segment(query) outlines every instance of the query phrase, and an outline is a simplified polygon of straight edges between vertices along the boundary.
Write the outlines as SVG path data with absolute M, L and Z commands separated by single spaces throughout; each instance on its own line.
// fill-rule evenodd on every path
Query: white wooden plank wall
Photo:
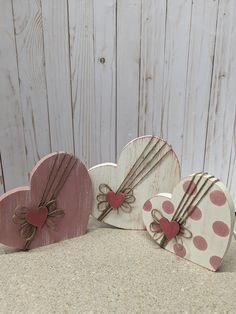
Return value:
M 76 153 L 88 167 L 100 162 L 115 161 L 121 149 L 131 139 L 142 134 L 156 134 L 162 136 L 172 144 L 180 159 L 184 175 L 199 170 L 205 169 L 219 177 L 230 187 L 232 194 L 236 200 L 236 47 L 236 0 L 46 0 L 0 0 L 0 193 L 13 187 L 27 182 L 29 171 L 38 159 L 50 151 L 63 150 Z

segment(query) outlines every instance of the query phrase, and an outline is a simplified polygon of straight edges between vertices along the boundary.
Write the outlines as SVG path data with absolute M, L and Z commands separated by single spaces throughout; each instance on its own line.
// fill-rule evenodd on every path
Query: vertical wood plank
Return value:
M 142 23 L 141 39 L 142 37 L 141 52 L 140 89 L 139 123 L 139 135 L 152 134 L 163 136 L 162 129 L 163 95 L 163 87 L 162 89 L 163 82 L 164 60 L 165 38 L 166 5 L 166 1 L 148 0 L 150 1 L 142 0 Z
M 5 185 L 7 190 L 18 185 L 21 185 L 27 182 L 25 146 L 22 119 L 22 114 L 20 108 L 19 85 L 15 41 L 13 20 L 12 9 L 12 5 L 11 1 L 0 0 L 0 80 L 0 95 L 1 103 L 0 126 L 0 136 L 1 158 L 2 165 L 4 172 Z
M 73 135 L 72 110 L 71 97 L 70 70 L 69 45 L 68 22 L 67 0 L 42 0 L 43 31 L 44 39 L 46 69 L 46 73 L 48 96 L 49 115 L 52 150 L 64 150 L 70 152 L 74 152 Z
M 141 0 L 119 0 L 117 3 L 117 149 L 118 155 L 125 144 L 130 140 L 138 136 L 138 123 L 139 101 L 139 87 L 140 53 L 141 12 Z
M 75 152 L 80 155 L 83 161 L 89 167 L 97 160 L 99 159 L 100 145 L 100 138 L 95 136 L 98 129 L 99 109 L 95 106 L 94 92 L 95 88 L 94 75 L 94 54 L 93 31 L 93 0 L 69 0 L 69 17 L 70 39 L 71 68 L 72 88 L 72 100 L 74 116 L 74 120 Z
M 228 57 L 227 64 L 225 64 L 225 75 L 222 79 L 226 80 L 224 93 L 226 93 L 224 102 L 225 110 L 229 111 L 225 118 L 230 119 L 224 123 L 224 127 L 222 131 L 224 132 L 223 136 L 225 137 L 226 141 L 224 145 L 224 149 L 228 151 L 231 147 L 230 165 L 228 170 L 228 165 L 223 165 L 226 172 L 228 171 L 228 176 L 227 181 L 232 197 L 236 203 L 236 137 L 236 110 L 235 106 L 236 92 L 235 86 L 236 82 L 236 44 L 235 46 L 236 38 L 236 3 L 232 1 L 227 9 L 226 7 L 223 14 L 223 18 L 230 20 L 230 24 L 225 32 L 230 32 L 230 36 L 228 35 L 227 39 L 228 43 L 226 47 L 227 47 Z M 233 127 L 231 124 L 233 121 Z
M 41 4 L 40 0 L 13 0 L 13 7 L 16 36 L 16 45 L 18 58 L 18 62 L 20 85 L 21 102 L 24 125 L 24 130 L 26 150 L 28 172 L 30 172 L 35 163 L 43 156 L 51 151 L 48 117 L 47 95 L 45 75 L 42 24 L 42 19 Z
M 101 142 L 98 148 L 98 155 L 94 158 L 93 163 L 104 162 L 108 161 L 115 162 L 116 140 L 115 142 L 116 136 L 116 0 L 105 0 L 101 1 L 94 1 L 94 46 L 95 68 L 95 106 L 97 110 L 96 123 L 97 126 L 94 133 L 95 138 L 97 143 Z
M 4 193 L 5 191 L 5 186 L 4 175 L 2 162 L 1 153 L 0 154 L 0 195 Z
M 218 1 L 210 1 L 200 0 L 193 2 L 191 25 L 190 44 L 189 50 L 187 79 L 186 88 L 185 118 L 184 129 L 182 160 L 182 166 L 183 176 L 187 175 L 196 171 L 202 170 L 204 166 L 205 142 L 208 115 L 208 111 L 210 96 L 211 82 L 216 34 L 216 29 L 218 9 Z
M 205 160 L 205 169 L 211 173 L 213 173 L 226 183 L 228 176 L 230 160 L 232 141 L 234 134 L 234 125 L 236 109 L 236 101 L 235 103 L 236 93 L 235 85 L 236 77 L 236 51 L 235 42 L 236 36 L 235 29 L 236 7 L 236 2 L 232 0 L 220 1 L 218 17 L 216 44 L 214 60 L 214 65 L 211 89 L 211 93 L 208 124 Z M 234 163 L 234 155 L 231 159 Z
M 189 43 L 191 19 L 192 1 L 186 0 L 181 0 L 177 1 L 173 0 L 169 0 L 167 3 L 166 28 L 165 51 L 165 62 L 163 92 L 164 93 L 163 100 L 162 131 L 164 138 L 166 138 L 173 147 L 181 161 L 182 157 L 184 125 L 185 106 L 186 84 L 188 68 L 188 59 Z

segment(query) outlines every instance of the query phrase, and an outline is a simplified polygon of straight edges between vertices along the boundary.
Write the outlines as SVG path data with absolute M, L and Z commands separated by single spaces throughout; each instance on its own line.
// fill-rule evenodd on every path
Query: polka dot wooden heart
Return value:
M 178 181 L 180 177 L 180 167 L 176 156 L 172 149 L 166 142 L 159 138 L 154 136 L 145 136 L 136 139 L 127 144 L 121 153 L 118 164 L 107 163 L 95 166 L 89 170 L 93 186 L 93 198 L 92 215 L 99 220 L 117 227 L 127 229 L 145 229 L 142 218 L 142 205 L 147 196 L 149 197 L 154 194 L 165 191 L 171 192 Z
M 75 156 L 61 152 L 59 153 L 53 153 L 40 160 L 33 170 L 30 179 L 30 186 L 20 187 L 12 190 L 2 195 L 0 199 L 0 242 L 6 245 L 20 249 L 29 249 L 67 239 L 86 233 L 89 216 L 91 209 L 92 194 L 91 181 L 86 167 Z
M 220 267 L 223 258 L 229 246 L 232 237 L 234 222 L 234 206 L 230 196 L 224 184 L 214 177 L 204 173 L 197 173 L 182 180 L 175 188 L 172 195 L 166 193 L 160 194 L 149 199 L 144 203 L 143 210 L 143 220 L 148 232 L 158 245 L 179 256 L 209 269 L 215 271 Z

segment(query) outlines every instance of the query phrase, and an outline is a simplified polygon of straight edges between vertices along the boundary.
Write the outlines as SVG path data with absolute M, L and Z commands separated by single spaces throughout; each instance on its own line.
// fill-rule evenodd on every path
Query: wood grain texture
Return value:
M 207 134 L 207 138 L 205 156 L 205 168 L 210 172 L 214 171 L 216 176 L 217 176 L 227 183 L 229 168 L 232 143 L 232 139 L 234 135 L 235 110 L 236 106 L 235 99 L 236 93 L 234 81 L 236 77 L 235 68 L 235 28 L 236 2 L 232 0 L 220 2 L 217 27 L 213 74 L 212 81 Z
M 94 79 L 95 75 L 94 62 L 93 19 L 93 0 L 69 0 L 69 18 L 70 40 L 71 70 L 72 98 L 74 132 L 75 152 L 81 155 L 81 157 L 87 166 L 91 165 L 99 156 L 100 148 L 99 142 L 97 136 L 99 136 L 99 129 L 97 123 L 101 108 L 97 107 L 95 103 L 95 83 Z
M 1 129 L 0 136 L 1 158 L 4 174 L 6 189 L 14 187 L 21 183 L 27 182 L 27 174 L 24 133 L 23 131 L 22 114 L 20 104 L 18 70 L 15 41 L 13 19 L 11 1 L 7 1 L 1 0 L 0 3 L 0 81 L 0 96 L 1 106 L 0 123 Z
M 118 204 L 122 205 L 124 200 L 129 199 L 130 195 L 129 192 L 125 192 L 127 188 L 131 188 L 135 198 L 134 202 L 130 205 L 130 211 L 122 210 L 122 206 L 117 208 L 112 206 L 115 202 L 109 203 L 112 209 L 105 217 L 102 221 L 109 224 L 120 228 L 127 229 L 142 230 L 144 228 L 141 209 L 146 199 L 146 195 L 153 195 L 165 191 L 172 191 L 173 188 L 180 179 L 180 172 L 179 163 L 174 152 L 170 148 L 164 141 L 156 137 L 151 139 L 151 136 L 144 136 L 135 139 L 127 144 L 123 149 L 118 160 L 118 164 L 107 163 L 96 165 L 89 170 L 93 187 L 93 202 L 92 215 L 98 219 L 103 211 L 98 205 L 97 197 L 101 192 L 101 184 L 107 185 L 111 188 L 112 192 L 117 199 Z M 109 196 L 109 191 L 102 190 L 102 198 L 106 203 Z M 142 163 L 139 162 L 137 167 L 134 165 L 139 158 L 143 151 L 146 152 L 142 156 Z M 138 180 L 144 177 L 140 184 L 135 185 L 136 180 L 134 179 L 139 173 Z M 164 156 L 165 156 L 161 162 L 155 168 L 151 168 Z M 124 180 L 127 180 L 123 189 L 118 190 Z M 146 176 L 142 175 L 145 173 L 149 175 Z M 142 169 L 147 169 L 142 173 Z M 134 174 L 129 174 L 134 170 Z M 169 154 L 165 155 L 169 150 Z M 147 152 L 151 152 L 149 156 Z M 152 169 L 153 171 L 147 172 Z M 134 183 L 132 184 L 133 179 Z
M 140 62 L 140 43 L 141 21 L 141 0 L 119 0 L 117 3 L 117 153 L 119 154 L 123 146 L 138 135 L 138 119 L 139 97 L 139 84 Z
M 45 64 L 43 43 L 42 20 L 41 4 L 40 0 L 27 1 L 23 0 L 13 0 L 13 8 L 16 37 L 16 45 L 18 62 L 20 86 L 21 106 L 23 121 L 25 141 L 27 162 L 27 169 L 29 173 L 32 168 L 41 157 L 51 151 L 48 115 L 47 93 L 45 73 Z
M 229 58 L 230 59 L 228 64 L 226 77 L 225 77 L 228 81 L 224 83 L 228 86 L 225 92 L 223 89 L 222 93 L 225 93 L 225 111 L 229 110 L 234 117 L 230 117 L 231 121 L 229 122 L 233 123 L 233 130 L 231 124 L 228 128 L 230 129 L 226 128 L 227 132 L 227 144 L 230 146 L 224 145 L 224 149 L 227 150 L 231 148 L 230 165 L 229 170 L 227 165 L 225 165 L 226 171 L 228 170 L 228 174 L 227 183 L 228 185 L 234 200 L 236 200 L 236 127 L 235 110 L 235 106 L 232 105 L 235 104 L 236 93 L 235 86 L 234 82 L 236 81 L 236 48 L 235 44 L 236 40 L 236 22 L 231 19 L 231 26 L 230 30 L 231 34 L 230 39 Z M 233 14 L 234 18 L 236 15 L 236 8 L 235 3 L 231 2 L 231 6 L 234 6 L 229 8 L 228 14 Z
M 183 175 L 204 169 L 214 174 L 230 185 L 232 192 L 235 196 L 235 102 L 236 67 L 234 39 L 235 35 L 236 13 L 234 0 L 160 0 L 22 0 L 0 1 L 1 30 L 0 47 L 0 101 L 0 138 L 3 173 L 7 189 L 26 182 L 29 170 L 42 155 L 52 150 L 65 150 L 76 153 L 89 167 L 101 162 L 115 161 L 125 143 L 139 135 L 152 134 L 161 136 L 172 145 L 181 161 Z
M 234 207 L 233 202 L 226 187 L 222 182 L 218 182 L 212 185 L 215 179 L 208 176 L 203 177 L 201 184 L 196 188 L 195 193 L 188 193 L 189 199 L 185 198 L 186 203 L 182 203 L 183 210 L 187 210 L 190 205 L 198 204 L 186 221 L 186 224 L 180 228 L 180 232 L 183 232 L 183 227 L 188 229 L 193 236 L 186 238 L 177 231 L 177 238 L 170 239 L 166 244 L 165 249 L 179 256 L 187 259 L 210 270 L 215 271 L 219 268 L 228 249 L 232 238 L 234 225 Z M 186 192 L 186 188 L 190 183 L 193 178 L 193 174 L 180 181 L 178 185 L 174 188 L 173 194 L 160 194 L 148 200 L 144 205 L 143 214 L 144 222 L 148 232 L 151 236 L 158 244 L 162 243 L 163 234 L 168 235 L 167 230 L 162 227 L 161 220 L 163 217 L 169 220 L 169 232 L 174 227 L 170 225 L 170 221 L 178 222 L 174 216 L 177 208 Z M 199 179 L 199 174 L 193 182 L 196 184 Z M 201 187 L 206 181 L 206 184 L 201 192 Z M 184 233 L 187 237 L 190 233 L 186 231 Z M 197 194 L 199 191 L 200 195 Z
M 193 2 L 192 11 L 190 39 L 188 61 L 188 68 L 186 84 L 185 99 L 184 127 L 183 138 L 182 163 L 182 172 L 184 176 L 194 171 L 198 171 L 203 169 L 205 152 L 206 132 L 208 120 L 208 114 L 210 98 L 212 74 L 215 48 L 217 16 L 218 10 L 218 1 L 209 1 L 202 0 Z M 192 152 L 197 150 L 197 154 Z
M 116 0 L 105 0 L 103 1 L 94 1 L 94 49 L 95 71 L 95 106 L 97 110 L 97 114 L 95 118 L 95 125 L 94 136 L 97 142 L 101 143 L 91 163 L 93 165 L 102 161 L 109 161 L 116 162 L 116 39 L 117 41 L 116 32 Z
M 48 98 L 49 118 L 51 137 L 51 146 L 53 151 L 58 150 L 64 150 L 70 152 L 74 152 L 72 113 L 71 93 L 70 70 L 69 45 L 68 24 L 68 15 L 67 0 L 42 0 L 42 9 L 43 23 L 44 41 L 46 72 Z
M 164 89 L 164 102 L 162 122 L 162 127 L 163 137 L 167 139 L 173 146 L 173 147 L 182 162 L 182 153 L 184 130 L 185 102 L 186 84 L 188 68 L 188 57 L 192 6 L 192 1 L 181 0 L 177 1 L 167 1 L 166 29 L 165 48 L 165 62 L 163 91 Z
M 141 43 L 141 58 L 140 81 L 140 94 L 139 117 L 139 135 L 152 134 L 157 134 L 162 137 L 163 135 L 162 125 L 164 105 L 163 98 L 164 93 L 163 84 L 163 77 L 165 65 L 164 60 L 165 47 L 166 17 L 166 1 L 158 1 L 154 0 L 148 1 L 142 0 Z
M 29 248 L 34 248 L 39 246 L 46 245 L 77 236 L 82 235 L 86 232 L 90 211 L 91 213 L 91 181 L 87 169 L 79 160 L 72 156 L 61 152 L 48 155 L 39 161 L 31 173 L 30 186 L 21 187 L 11 190 L 0 197 L 0 242 L 6 245 L 19 249 L 23 248 L 25 239 L 20 236 L 19 227 L 13 217 L 17 209 L 23 213 L 26 207 L 27 213 L 37 211 L 39 207 L 45 209 L 47 203 L 56 198 L 56 209 L 65 211 L 63 216 L 50 218 L 48 215 L 41 229 L 38 228 Z M 22 215 L 23 219 L 29 222 L 27 216 Z M 62 188 L 58 190 L 58 185 Z

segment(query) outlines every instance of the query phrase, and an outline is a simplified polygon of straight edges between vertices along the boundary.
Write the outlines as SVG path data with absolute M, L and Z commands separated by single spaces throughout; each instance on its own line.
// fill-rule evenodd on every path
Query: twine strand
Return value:
M 152 157 L 152 154 L 155 150 L 160 142 L 159 138 L 153 147 L 149 150 L 153 140 L 155 138 L 153 135 L 149 141 L 136 161 L 128 173 L 119 187 L 116 193 L 121 192 L 128 188 L 133 189 L 143 181 L 160 163 L 170 153 L 172 149 L 170 148 L 162 157 L 158 158 L 162 150 L 166 147 L 167 143 L 166 140 L 164 143 Z M 101 221 L 114 209 L 108 204 L 104 211 L 99 215 L 98 220 Z M 140 170 L 138 169 L 143 166 Z M 158 160 L 156 161 L 156 157 Z M 154 165 L 153 163 L 154 160 Z
M 200 174 L 200 177 L 196 183 L 195 189 L 199 186 L 202 179 L 208 173 L 198 173 L 193 176 L 193 177 L 188 188 L 184 194 L 184 195 L 180 202 L 174 215 L 173 216 L 172 221 L 176 221 L 177 222 L 181 225 L 185 224 L 188 218 L 199 204 L 205 197 L 213 186 L 220 180 L 215 178 L 215 179 L 210 185 L 204 192 L 201 196 L 203 190 L 206 185 L 210 180 L 214 178 L 214 176 L 210 176 L 206 178 L 206 179 L 200 187 L 196 194 L 190 202 L 188 205 L 188 203 L 191 197 L 191 195 L 189 195 L 183 205 L 180 205 L 186 197 L 186 196 L 190 190 L 192 185 L 193 184 L 196 177 Z M 164 247 L 167 245 L 168 241 L 165 235 L 164 235 L 160 243 L 160 247 Z M 193 209 L 189 211 L 189 209 L 192 205 Z M 198 200 L 195 205 L 193 205 L 194 203 L 197 199 L 198 199 Z M 201 194 L 200 200 L 198 198 Z
M 66 157 L 68 154 L 64 153 L 62 158 L 57 167 L 56 166 L 58 163 L 59 157 L 59 153 L 57 153 L 48 176 L 47 182 L 44 190 L 42 196 L 40 203 L 38 207 L 45 206 L 48 208 L 48 212 L 47 216 L 46 223 L 49 227 L 56 224 L 52 221 L 48 221 L 56 217 L 60 217 L 64 215 L 64 210 L 56 208 L 56 199 L 77 162 L 77 157 L 73 162 L 74 156 L 70 155 L 69 159 L 66 163 Z M 39 227 L 29 224 L 26 219 L 26 214 L 32 209 L 22 206 L 16 206 L 15 213 L 12 218 L 13 222 L 19 225 L 19 229 L 21 237 L 25 240 L 24 246 L 23 250 L 28 250 L 32 241 L 34 238 Z M 65 167 L 63 170 L 63 165 Z

